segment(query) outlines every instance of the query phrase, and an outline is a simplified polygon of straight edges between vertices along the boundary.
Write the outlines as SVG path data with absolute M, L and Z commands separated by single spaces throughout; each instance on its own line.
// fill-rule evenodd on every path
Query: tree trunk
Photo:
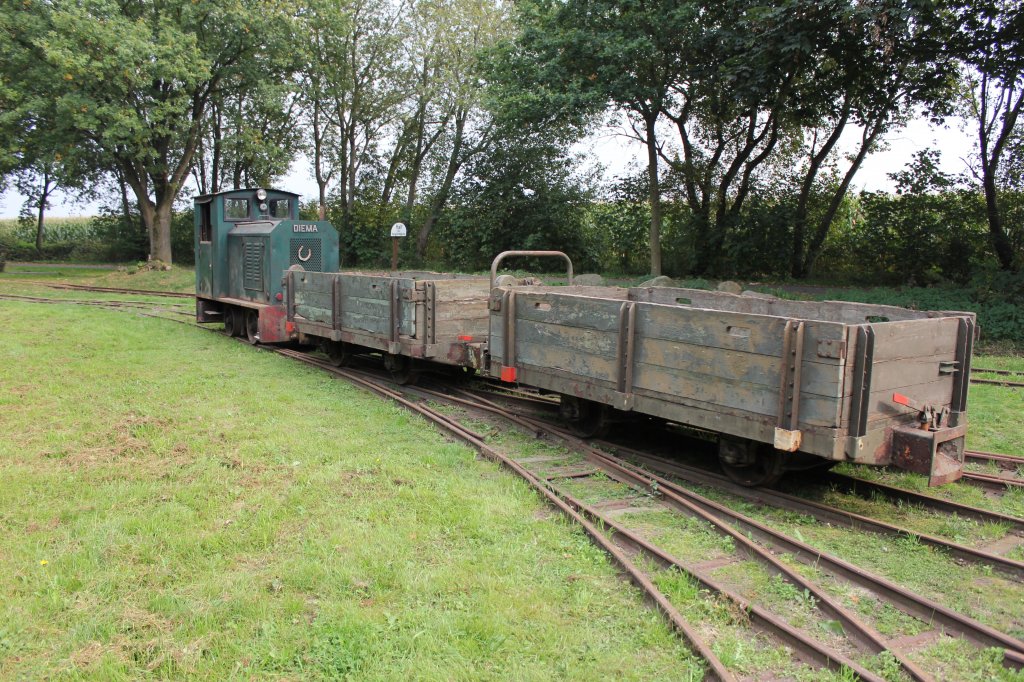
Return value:
M 161 261 L 168 265 L 172 265 L 171 234 L 171 229 L 173 202 L 173 196 L 161 199 L 155 208 L 154 215 L 153 234 L 154 238 L 151 253 L 152 259 Z
M 48 169 L 43 171 L 42 185 L 39 197 L 37 219 L 36 242 L 36 249 L 41 254 L 44 240 L 44 217 L 48 199 L 51 188 L 50 174 Z
M 983 184 L 986 207 L 986 214 L 991 240 L 1002 270 L 1012 270 L 1014 263 L 1014 255 L 1012 246 L 1003 226 L 998 207 L 994 168 L 983 160 Z
M 794 277 L 801 279 L 808 277 L 811 273 L 818 257 L 823 249 L 832 223 L 848 190 L 853 178 L 858 171 L 863 161 L 884 129 L 882 124 L 878 123 L 876 128 L 863 136 L 861 145 L 849 168 L 839 186 L 834 192 L 830 203 L 825 213 L 819 221 L 807 250 L 801 268 L 793 273 Z
M 416 254 L 420 259 L 424 259 L 430 234 L 446 202 L 456 175 L 464 160 L 461 158 L 465 127 L 468 111 L 460 111 L 456 118 L 453 147 L 442 184 L 431 203 L 430 211 L 418 233 L 416 247 Z
M 648 157 L 649 198 L 651 215 L 649 233 L 651 275 L 655 277 L 662 275 L 662 265 L 660 239 L 662 216 L 658 163 L 658 149 L 655 128 L 657 120 L 657 113 L 644 115 L 646 131 L 646 142 Z

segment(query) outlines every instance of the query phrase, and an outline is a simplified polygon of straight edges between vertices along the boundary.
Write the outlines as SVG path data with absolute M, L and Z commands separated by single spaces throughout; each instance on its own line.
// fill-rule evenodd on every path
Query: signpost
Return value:
M 392 226 L 390 235 L 392 238 L 392 245 L 393 243 L 392 253 L 391 270 L 397 273 L 398 267 L 399 239 L 405 237 L 407 234 L 407 229 L 405 223 L 397 222 Z

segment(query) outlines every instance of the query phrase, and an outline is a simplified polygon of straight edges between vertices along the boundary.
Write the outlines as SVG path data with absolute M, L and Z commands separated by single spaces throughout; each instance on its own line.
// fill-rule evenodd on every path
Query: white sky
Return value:
M 877 152 L 866 158 L 854 181 L 854 188 L 875 191 L 893 189 L 888 174 L 902 169 L 911 159 L 915 152 L 928 148 L 938 149 L 941 153 L 941 170 L 950 173 L 963 173 L 966 169 L 966 160 L 973 147 L 973 139 L 959 120 L 942 127 L 934 127 L 923 119 L 915 119 L 905 129 L 890 134 L 886 139 L 888 149 Z M 609 132 L 593 136 L 579 145 L 578 149 L 603 166 L 606 179 L 622 174 L 629 169 L 631 163 L 645 163 L 644 149 L 639 143 Z M 316 186 L 306 160 L 300 159 L 293 166 L 289 175 L 279 183 L 278 188 L 300 193 L 305 200 L 317 195 Z M 53 197 L 48 215 L 56 217 L 67 216 L 94 215 L 99 206 L 76 204 L 59 193 Z M 24 200 L 14 189 L 10 189 L 0 196 L 0 218 L 16 217 Z M 188 186 L 182 193 L 182 199 L 195 192 L 195 187 Z

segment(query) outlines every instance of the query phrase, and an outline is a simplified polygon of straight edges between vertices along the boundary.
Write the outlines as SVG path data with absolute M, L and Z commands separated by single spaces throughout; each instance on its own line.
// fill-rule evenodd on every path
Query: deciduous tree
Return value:
M 102 166 L 116 167 L 134 193 L 149 234 L 150 257 L 171 263 L 171 211 L 191 168 L 212 104 L 262 79 L 281 79 L 282 73 L 275 67 L 296 42 L 291 38 L 292 15 L 284 3 L 241 0 L 224 3 L 207 0 L 141 0 L 135 3 L 98 0 L 87 3 L 53 3 L 40 0 L 0 0 L 0 43 L 5 43 L 2 70 L 4 83 L 20 92 L 19 114 L 23 119 L 52 104 L 64 139 L 72 144 L 90 145 L 103 159 Z

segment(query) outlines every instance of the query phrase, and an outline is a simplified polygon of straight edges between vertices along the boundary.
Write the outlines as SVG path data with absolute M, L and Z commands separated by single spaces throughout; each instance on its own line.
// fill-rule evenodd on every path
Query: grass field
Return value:
M 548 510 L 528 487 L 401 410 L 306 367 L 213 334 L 124 312 L 0 301 L 0 434 L 0 596 L 0 679 L 128 679 L 151 678 L 366 679 L 684 679 L 701 674 L 698 661 L 582 534 Z M 54 279 L 107 286 L 190 291 L 192 271 L 130 272 L 64 268 L 40 271 L 28 266 L 0 275 L 0 291 L 72 298 L 83 293 L 43 289 L 26 281 Z M 975 385 L 971 391 L 971 448 L 1024 454 L 1019 418 L 1024 408 L 1024 390 Z M 976 365 L 1024 370 L 1020 357 L 980 357 Z
M 136 679 L 142 678 L 485 679 L 605 678 L 684 679 L 700 671 L 689 652 L 579 531 L 552 515 L 525 484 L 482 461 L 403 411 L 294 363 L 215 335 L 158 320 L 102 310 L 1 302 L 5 342 L 0 348 L 0 464 L 5 472 L 0 487 L 0 679 Z

